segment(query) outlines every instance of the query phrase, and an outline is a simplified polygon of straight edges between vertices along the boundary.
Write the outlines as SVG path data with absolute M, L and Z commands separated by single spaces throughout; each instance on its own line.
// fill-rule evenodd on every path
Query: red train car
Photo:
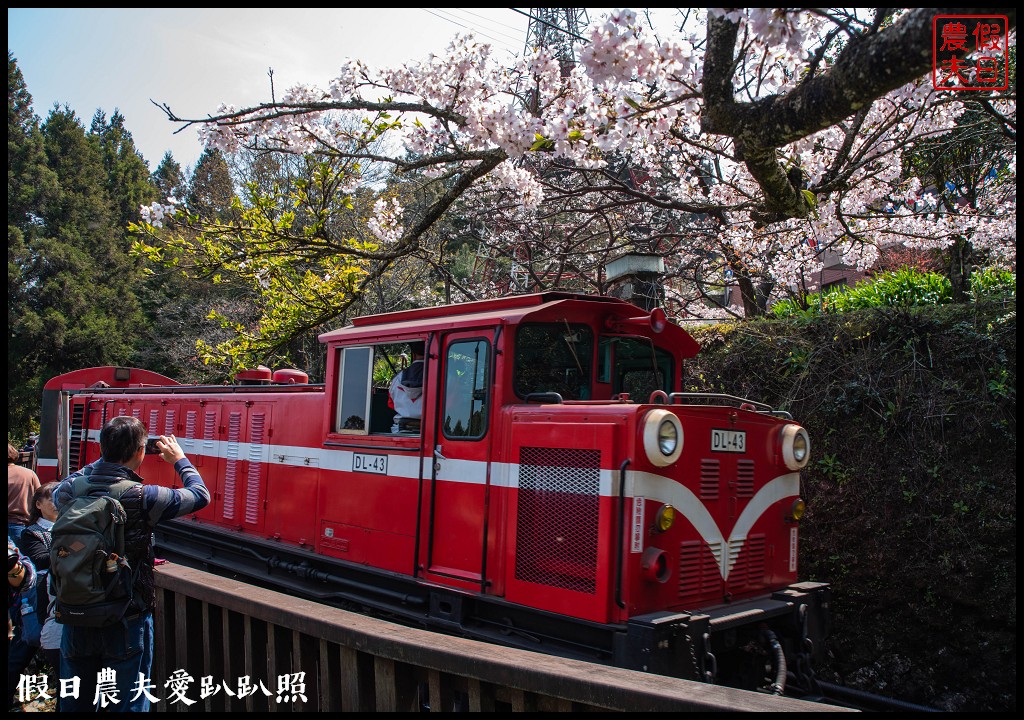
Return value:
M 66 472 L 98 458 L 98 429 L 111 417 L 130 413 L 146 423 L 151 435 L 174 433 L 211 488 L 211 506 L 159 533 L 157 550 L 190 562 L 237 572 L 327 601 L 355 604 L 410 622 L 508 644 L 664 674 L 777 692 L 785 685 L 813 690 L 811 665 L 827 631 L 829 587 L 798 580 L 798 530 L 803 510 L 799 477 L 810 452 L 808 433 L 786 413 L 731 396 L 681 392 L 684 362 L 700 349 L 692 337 L 657 310 L 649 313 L 615 298 L 546 293 L 363 317 L 321 337 L 327 352 L 326 382 L 313 385 L 297 370 L 250 370 L 231 386 L 188 386 L 133 368 L 94 368 L 54 378 L 46 387 L 39 466 Z M 418 428 L 395 427 L 386 382 L 401 366 L 401 352 L 417 340 L 426 344 L 423 411 Z M 174 474 L 168 465 L 148 458 L 139 472 L 150 481 L 172 483 Z

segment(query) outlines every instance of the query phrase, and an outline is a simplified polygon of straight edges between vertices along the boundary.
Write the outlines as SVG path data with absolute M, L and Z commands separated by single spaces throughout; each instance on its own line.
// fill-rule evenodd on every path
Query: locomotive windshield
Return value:
M 612 394 L 627 393 L 637 402 L 646 402 L 653 391 L 660 390 L 669 393 L 673 391 L 672 382 L 674 365 L 671 353 L 663 349 L 655 348 L 650 339 L 642 337 L 622 336 L 603 336 L 599 339 L 598 356 L 598 382 L 610 383 Z
M 516 334 L 514 370 L 514 391 L 521 399 L 532 393 L 556 392 L 566 400 L 587 400 L 592 398 L 592 362 L 594 347 L 593 331 L 588 325 L 564 323 L 521 324 Z

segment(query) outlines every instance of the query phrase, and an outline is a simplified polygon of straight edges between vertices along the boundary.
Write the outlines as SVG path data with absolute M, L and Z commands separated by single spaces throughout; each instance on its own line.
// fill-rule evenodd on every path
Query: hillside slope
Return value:
M 801 480 L 808 511 L 801 526 L 801 577 L 832 582 L 834 623 L 822 679 L 951 711 L 1013 711 L 1016 706 L 1016 317 L 1015 303 L 860 311 L 802 321 L 761 321 L 692 329 L 703 350 L 686 370 L 686 390 L 723 392 L 762 401 L 787 410 L 809 430 L 813 457 Z

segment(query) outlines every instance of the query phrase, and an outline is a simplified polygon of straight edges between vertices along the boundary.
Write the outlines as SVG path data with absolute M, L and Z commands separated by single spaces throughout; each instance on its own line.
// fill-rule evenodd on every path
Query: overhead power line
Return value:
M 505 36 L 510 39 L 503 39 L 496 37 L 490 33 L 498 31 L 487 31 L 476 25 L 470 24 L 473 22 L 457 16 L 449 16 L 450 14 L 441 9 L 434 10 L 423 8 L 423 10 L 436 17 L 458 26 L 472 33 L 476 36 L 488 39 L 501 46 L 511 49 L 513 40 L 512 36 Z

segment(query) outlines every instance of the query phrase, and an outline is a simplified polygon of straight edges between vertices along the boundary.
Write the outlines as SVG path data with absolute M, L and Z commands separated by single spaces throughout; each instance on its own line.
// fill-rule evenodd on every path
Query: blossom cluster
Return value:
M 397 198 L 392 198 L 389 202 L 381 198 L 376 201 L 374 207 L 374 214 L 367 221 L 367 226 L 371 233 L 383 242 L 393 244 L 400 240 L 404 232 L 401 222 L 403 214 L 403 208 Z
M 728 252 L 751 270 L 787 284 L 821 267 L 823 249 L 837 253 L 850 267 L 869 268 L 887 243 L 900 242 L 912 247 L 942 248 L 965 235 L 997 260 L 1015 263 L 1015 193 L 1005 192 L 1015 178 L 1015 160 L 1002 170 L 1001 186 L 984 187 L 980 203 L 957 213 L 941 212 L 927 183 L 906 175 L 904 156 L 921 140 L 940 136 L 955 127 L 964 103 L 936 92 L 926 78 L 891 91 L 846 120 L 780 147 L 780 162 L 801 172 L 814 209 L 807 217 L 774 220 L 766 227 L 755 211 L 764 205 L 764 191 L 740 159 L 734 139 L 702 131 L 705 40 L 685 26 L 666 36 L 649 32 L 635 12 L 619 9 L 591 27 L 576 50 L 579 61 L 568 69 L 549 47 L 534 48 L 510 64 L 499 63 L 488 44 L 459 35 L 442 54 L 389 69 L 375 70 L 356 60 L 347 61 L 325 90 L 302 84 L 287 90 L 278 103 L 245 110 L 223 105 L 199 132 L 207 145 L 231 152 L 257 139 L 296 154 L 363 141 L 384 115 L 395 122 L 384 129 L 400 135 L 391 158 L 397 165 L 409 157 L 422 158 L 418 171 L 433 177 L 462 173 L 485 152 L 500 151 L 505 157 L 478 186 L 508 190 L 519 202 L 513 222 L 524 222 L 548 200 L 544 184 L 524 159 L 540 153 L 580 171 L 608 168 L 612 157 L 645 174 L 661 199 L 728 218 L 715 239 L 693 243 L 691 257 Z M 728 20 L 739 28 L 732 86 L 736 100 L 752 102 L 787 92 L 803 80 L 814 51 L 845 25 L 867 27 L 842 10 L 830 23 L 827 12 L 758 8 L 736 9 L 714 8 L 695 14 L 698 24 L 711 18 Z M 378 202 L 366 228 L 383 243 L 397 243 L 403 238 L 402 209 L 395 200 Z M 336 111 L 361 111 L 368 120 L 362 131 L 338 120 Z M 158 228 L 174 207 L 154 203 L 143 217 Z M 1013 100 L 995 98 L 992 107 L 1008 117 L 1016 116 Z M 814 53 L 814 72 L 827 73 L 832 53 Z
M 157 228 L 161 228 L 165 219 L 174 215 L 177 210 L 178 200 L 173 197 L 169 197 L 166 204 L 158 202 L 154 202 L 149 205 L 140 206 L 140 217 L 143 222 L 151 225 Z

